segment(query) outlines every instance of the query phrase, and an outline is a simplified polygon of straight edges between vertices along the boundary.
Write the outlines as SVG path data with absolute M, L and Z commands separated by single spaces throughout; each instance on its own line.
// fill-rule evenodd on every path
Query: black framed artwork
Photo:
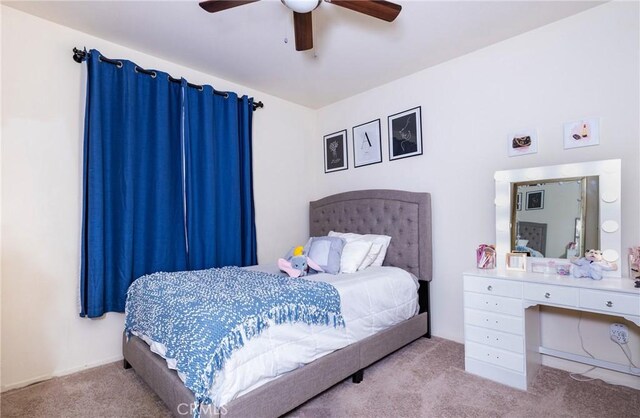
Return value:
M 348 169 L 347 135 L 347 134 L 347 129 L 323 136 L 324 142 L 324 163 L 325 173 L 327 173 L 344 170 Z
M 382 162 L 381 137 L 380 118 L 372 121 L 353 127 L 352 132 L 354 163 L 354 168 L 365 166 Z
M 516 209 L 517 211 L 521 211 L 522 207 L 522 194 L 520 191 L 516 196 Z
M 542 190 L 536 191 L 526 192 L 526 203 L 525 210 L 540 210 L 544 208 L 544 191 Z
M 422 137 L 421 106 L 389 116 L 388 120 L 389 156 L 389 160 L 393 160 L 410 157 L 422 154 Z

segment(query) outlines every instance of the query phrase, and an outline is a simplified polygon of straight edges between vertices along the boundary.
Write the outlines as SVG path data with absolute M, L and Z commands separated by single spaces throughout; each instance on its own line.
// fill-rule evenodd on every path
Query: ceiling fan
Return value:
M 319 6 L 322 0 L 280 0 L 284 5 L 293 11 L 295 40 L 297 51 L 304 51 L 313 48 L 312 17 L 310 13 Z M 384 0 L 325 0 L 326 2 L 377 18 L 391 23 L 398 15 L 402 8 L 400 5 Z M 199 3 L 202 8 L 208 12 L 213 13 L 221 11 L 246 4 L 255 2 L 260 0 L 207 0 Z

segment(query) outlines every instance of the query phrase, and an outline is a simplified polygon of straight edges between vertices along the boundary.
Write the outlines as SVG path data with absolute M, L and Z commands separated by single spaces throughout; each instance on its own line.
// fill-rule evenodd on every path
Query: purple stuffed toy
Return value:
M 577 278 L 584 277 L 589 277 L 594 280 L 602 280 L 602 271 L 615 271 L 618 267 L 616 263 L 610 263 L 603 259 L 601 250 L 591 249 L 585 252 L 585 256 L 581 258 L 574 258 L 570 260 L 574 265 L 573 272 L 573 276 Z

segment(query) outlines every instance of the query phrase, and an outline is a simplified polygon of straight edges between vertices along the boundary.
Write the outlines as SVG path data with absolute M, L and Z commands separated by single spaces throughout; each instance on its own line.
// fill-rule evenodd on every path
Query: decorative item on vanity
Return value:
M 570 122 L 564 124 L 564 149 L 583 147 L 588 146 L 599 145 L 599 121 L 596 117 L 590 119 L 586 119 Z
M 545 261 L 531 261 L 530 266 L 531 264 L 531 272 L 534 273 L 548 274 L 556 272 L 555 265 L 555 261 L 551 260 L 547 262 Z
M 557 263 L 556 266 L 556 273 L 557 275 L 566 276 L 570 275 L 571 268 L 571 264 L 563 263 Z
M 511 252 L 506 254 L 506 269 L 514 271 L 523 271 L 523 272 L 527 270 L 527 254 L 525 253 Z
M 537 133 L 535 129 L 528 129 L 509 134 L 508 141 L 508 157 L 537 153 L 538 144 Z
M 381 139 L 380 119 L 378 119 L 353 127 L 352 133 L 354 160 L 354 167 L 358 168 L 364 166 L 382 162 Z
M 616 271 L 618 267 L 616 262 L 609 262 L 603 259 L 602 251 L 593 249 L 586 251 L 584 257 L 571 259 L 571 261 L 575 266 L 573 270 L 573 276 L 577 278 L 584 277 L 589 277 L 595 280 L 602 280 L 602 271 Z
M 639 246 L 629 248 L 628 263 L 629 273 L 629 277 L 633 280 L 640 279 L 640 246 Z
M 394 160 L 423 154 L 422 153 L 422 135 L 421 112 L 421 106 L 395 114 L 388 117 L 389 160 Z
M 482 244 L 477 247 L 476 252 L 477 264 L 477 268 L 482 269 L 494 269 L 496 266 L 496 260 L 495 245 Z
M 347 159 L 348 155 L 347 148 L 347 130 L 343 130 L 324 136 L 324 157 L 325 161 L 324 163 L 325 173 L 327 173 L 344 170 L 348 169 L 348 163 Z

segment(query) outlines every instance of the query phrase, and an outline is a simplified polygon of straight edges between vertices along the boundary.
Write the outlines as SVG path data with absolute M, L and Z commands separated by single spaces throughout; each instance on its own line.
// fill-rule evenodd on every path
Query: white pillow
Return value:
M 381 245 L 381 249 L 371 264 L 371 266 L 382 266 L 391 238 L 392 237 L 384 235 L 366 234 L 366 235 L 351 233 L 343 233 L 330 231 L 328 235 L 331 236 L 343 238 L 347 243 L 359 240 L 370 242 L 373 244 Z M 374 250 L 373 245 L 370 254 Z
M 372 265 L 372 264 L 376 259 L 383 247 L 383 245 L 382 244 L 372 243 L 372 246 L 369 252 L 366 256 L 358 269 L 358 271 L 359 271 L 363 270 Z
M 371 249 L 373 243 L 361 240 L 358 240 L 346 243 L 343 249 L 340 262 L 340 273 L 355 273 L 361 265 Z

